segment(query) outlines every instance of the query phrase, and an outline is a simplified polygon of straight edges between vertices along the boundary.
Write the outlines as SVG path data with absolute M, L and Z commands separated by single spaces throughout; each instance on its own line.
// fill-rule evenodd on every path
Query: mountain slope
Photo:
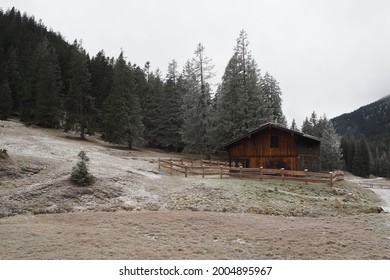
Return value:
M 340 116 L 336 117 L 331 120 L 338 134 L 349 137 L 358 138 L 363 136 L 369 141 L 376 141 L 381 138 L 388 138 L 390 135 L 390 95 L 377 101 L 362 107 L 350 113 L 347 113 Z
M 346 170 L 351 172 L 356 175 L 366 177 L 372 174 L 376 176 L 386 177 L 390 178 L 390 95 L 358 109 L 353 112 L 336 117 L 332 121 L 336 130 L 339 135 L 343 136 L 341 146 Z

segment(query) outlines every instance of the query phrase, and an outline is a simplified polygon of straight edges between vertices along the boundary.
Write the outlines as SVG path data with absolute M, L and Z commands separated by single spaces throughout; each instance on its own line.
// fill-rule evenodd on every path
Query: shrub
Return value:
M 90 174 L 88 170 L 87 163 L 89 159 L 84 151 L 79 151 L 81 152 L 77 155 L 80 159 L 80 160 L 72 169 L 71 177 L 71 181 L 78 185 L 85 186 L 93 183 L 94 179 L 93 175 Z
M 7 158 L 8 157 L 7 150 L 5 149 L 0 149 L 0 158 Z

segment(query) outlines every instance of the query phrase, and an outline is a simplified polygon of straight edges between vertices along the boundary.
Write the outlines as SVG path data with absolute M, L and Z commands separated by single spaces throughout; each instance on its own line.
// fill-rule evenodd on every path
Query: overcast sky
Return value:
M 0 6 L 5 10 L 13 6 L 22 12 L 42 20 L 45 26 L 61 33 L 69 43 L 77 39 L 82 39 L 84 47 L 91 57 L 103 49 L 108 56 L 117 57 L 122 47 L 129 62 L 142 66 L 149 60 L 153 69 L 159 68 L 165 75 L 168 64 L 172 59 L 176 60 L 181 68 L 188 59 L 192 58 L 196 46 L 200 41 L 205 47 L 206 54 L 214 62 L 216 73 L 214 83 L 219 83 L 229 59 L 233 54 L 234 44 L 242 28 L 248 33 L 249 47 L 263 75 L 268 71 L 279 82 L 283 95 L 283 110 L 289 123 L 295 118 L 299 127 L 306 116 L 310 116 L 313 109 L 319 115 L 325 114 L 330 118 L 352 111 L 364 105 L 390 94 L 390 1 L 384 0 L 284 0 L 187 0 L 126 0 L 96 0 L 92 1 L 72 0 L 2 0 Z

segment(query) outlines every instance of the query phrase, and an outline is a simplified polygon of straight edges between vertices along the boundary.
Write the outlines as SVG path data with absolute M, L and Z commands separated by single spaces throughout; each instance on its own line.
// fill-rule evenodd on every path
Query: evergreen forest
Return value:
M 333 119 L 332 120 L 338 134 L 342 136 L 341 142 L 341 146 L 343 154 L 343 159 L 345 163 L 345 170 L 361 176 L 367 177 L 371 174 L 378 176 L 390 178 L 390 95 L 364 106 L 350 113 L 344 114 Z
M 148 61 L 142 66 L 131 63 L 127 57 L 132 55 L 121 50 L 117 57 L 108 57 L 103 50 L 92 56 L 82 47 L 82 41 L 67 42 L 60 33 L 49 30 L 43 23 L 13 8 L 6 11 L 0 10 L 0 120 L 16 117 L 28 126 L 32 124 L 50 128 L 58 128 L 76 133 L 83 139 L 88 135 L 99 133 L 105 141 L 128 146 L 143 146 L 179 152 L 184 151 L 209 156 L 220 145 L 248 133 L 265 123 L 272 122 L 287 127 L 287 122 L 282 110 L 282 92 L 276 79 L 269 72 L 261 73 L 260 68 L 251 54 L 248 36 L 244 29 L 240 31 L 232 49 L 232 56 L 227 63 L 221 80 L 216 89 L 209 83 L 215 75 L 212 59 L 207 56 L 207 50 L 202 43 L 196 45 L 183 66 L 179 66 L 175 58 L 168 64 L 165 76 Z M 321 162 L 324 170 L 331 170 L 344 167 L 358 174 L 359 164 L 350 162 L 350 148 L 346 148 L 346 138 L 341 140 L 331 122 L 325 116 L 318 118 L 314 111 L 312 116 L 304 121 L 301 128 L 302 132 L 321 138 Z M 388 160 L 388 150 L 380 148 L 377 153 L 380 160 Z M 370 150 L 371 167 L 380 163 Z M 356 151 L 362 147 L 365 141 L 356 140 L 353 145 Z M 290 129 L 299 130 L 294 119 Z M 378 173 L 389 176 L 388 169 Z M 361 158 L 367 156 L 362 152 Z
M 220 144 L 251 131 L 266 122 L 278 122 L 286 127 L 287 123 L 281 109 L 281 91 L 277 82 L 269 72 L 262 76 L 259 67 L 251 55 L 247 33 L 243 29 L 239 34 L 221 82 L 215 93 L 211 91 L 210 80 L 214 75 L 212 61 L 207 55 L 205 47 L 200 43 L 195 47 L 192 55 L 181 69 L 173 58 L 167 67 L 167 74 L 164 78 L 159 69 L 153 70 L 150 62 L 146 62 L 142 67 L 129 62 L 122 50 L 116 58 L 106 56 L 103 50 L 91 57 L 83 47 L 81 41 L 66 42 L 60 33 L 48 30 L 43 23 L 13 8 L 5 12 L 0 11 L 0 105 L 1 119 L 17 116 L 25 123 L 51 128 L 62 128 L 66 131 L 76 131 L 82 139 L 89 134 L 100 132 L 105 140 L 112 143 L 124 144 L 131 148 L 135 144 L 175 151 L 186 151 L 207 155 Z

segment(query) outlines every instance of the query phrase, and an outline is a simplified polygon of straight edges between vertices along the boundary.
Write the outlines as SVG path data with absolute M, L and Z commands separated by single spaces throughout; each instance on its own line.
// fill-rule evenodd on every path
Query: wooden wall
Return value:
M 319 164 L 312 164 L 309 160 L 313 160 L 319 163 L 320 143 L 317 141 L 289 131 L 272 127 L 264 129 L 249 137 L 240 140 L 227 147 L 230 161 L 236 164 L 239 162 L 245 167 L 253 167 L 276 168 L 278 169 L 283 167 L 287 170 L 302 170 L 310 166 L 310 171 L 320 171 L 315 168 Z M 277 145 L 275 145 L 275 139 L 277 139 Z

